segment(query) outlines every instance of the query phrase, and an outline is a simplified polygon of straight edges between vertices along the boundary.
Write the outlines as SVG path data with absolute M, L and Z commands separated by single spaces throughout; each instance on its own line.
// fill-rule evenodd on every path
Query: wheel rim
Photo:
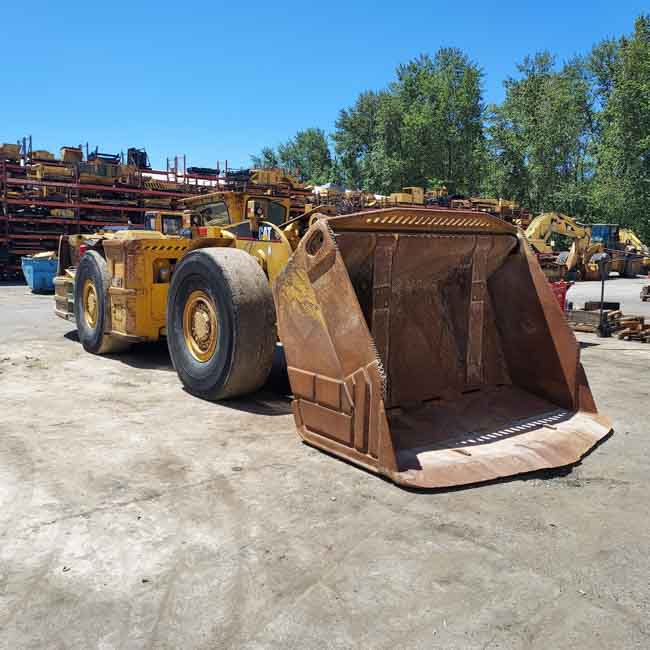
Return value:
M 212 357 L 216 348 L 219 325 L 217 313 L 212 300 L 205 292 L 198 290 L 191 293 L 185 304 L 183 314 L 183 332 L 185 343 L 193 357 L 200 362 L 208 362 Z
M 83 291 L 83 313 L 86 324 L 93 329 L 96 327 L 98 315 L 98 305 L 97 292 L 94 284 L 91 279 L 87 279 L 84 284 Z

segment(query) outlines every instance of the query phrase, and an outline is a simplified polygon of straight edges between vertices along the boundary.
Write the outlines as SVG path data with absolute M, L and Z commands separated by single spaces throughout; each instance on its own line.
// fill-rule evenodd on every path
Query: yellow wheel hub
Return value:
M 89 327 L 94 329 L 96 327 L 98 315 L 98 303 L 97 292 L 94 284 L 91 279 L 87 279 L 84 284 L 83 291 L 83 309 L 85 321 Z
M 211 359 L 216 348 L 218 333 L 218 317 L 212 300 L 205 292 L 198 290 L 191 293 L 184 307 L 183 316 L 183 333 L 186 345 L 195 359 L 201 362 L 206 362 Z

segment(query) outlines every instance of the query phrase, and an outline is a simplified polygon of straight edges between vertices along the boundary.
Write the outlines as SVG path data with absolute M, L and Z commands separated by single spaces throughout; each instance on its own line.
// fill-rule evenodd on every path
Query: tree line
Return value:
M 458 48 L 440 48 L 433 56 L 425 55 L 397 67 L 394 80 L 383 90 L 362 92 L 353 105 L 340 111 L 330 135 L 319 128 L 308 128 L 276 147 L 266 147 L 251 159 L 255 166 L 279 166 L 299 173 L 303 180 L 317 184 L 331 182 L 384 195 L 405 186 L 436 187 L 445 184 L 453 194 L 491 196 L 515 200 L 535 213 L 557 209 L 586 222 L 608 222 L 629 225 L 650 243 L 650 14 L 637 17 L 632 34 L 599 42 L 587 53 L 561 63 L 547 50 L 527 57 L 517 65 L 517 74 L 504 80 L 505 98 L 500 104 L 486 105 L 483 98 L 483 70 Z

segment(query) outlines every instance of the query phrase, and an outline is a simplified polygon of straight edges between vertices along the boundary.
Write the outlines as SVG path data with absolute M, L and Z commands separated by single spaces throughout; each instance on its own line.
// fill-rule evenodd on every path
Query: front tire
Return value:
M 75 292 L 74 309 L 78 335 L 80 341 L 86 351 L 95 354 L 107 354 L 122 351 L 128 348 L 128 344 L 105 332 L 110 329 L 110 313 L 108 301 L 108 289 L 110 285 L 110 278 L 107 267 L 106 261 L 97 251 L 89 251 L 83 255 L 75 275 Z
M 252 256 L 235 248 L 204 248 L 188 253 L 176 267 L 169 290 L 167 308 L 167 341 L 172 362 L 185 388 L 191 393 L 204 399 L 215 400 L 232 398 L 258 391 L 267 380 L 271 368 L 276 340 L 275 311 L 271 290 L 265 274 Z

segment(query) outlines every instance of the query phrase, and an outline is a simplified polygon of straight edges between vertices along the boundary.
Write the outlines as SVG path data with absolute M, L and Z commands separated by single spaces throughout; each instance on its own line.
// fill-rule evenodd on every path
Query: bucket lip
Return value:
M 422 465 L 420 469 L 409 468 L 386 473 L 394 482 L 403 486 L 424 489 L 447 488 L 477 484 L 546 469 L 565 467 L 576 463 L 613 432 L 612 424 L 608 418 L 598 413 L 579 410 L 570 412 L 571 417 L 557 426 L 548 427 L 544 426 L 509 437 L 502 438 L 483 444 L 464 447 L 460 445 L 447 448 L 401 450 L 398 455 L 398 465 L 416 459 Z
M 517 227 L 487 213 L 446 208 L 408 207 L 392 207 L 361 211 L 344 215 L 324 217 L 323 220 L 335 231 L 370 231 L 450 233 L 495 234 L 516 236 L 519 231 Z

